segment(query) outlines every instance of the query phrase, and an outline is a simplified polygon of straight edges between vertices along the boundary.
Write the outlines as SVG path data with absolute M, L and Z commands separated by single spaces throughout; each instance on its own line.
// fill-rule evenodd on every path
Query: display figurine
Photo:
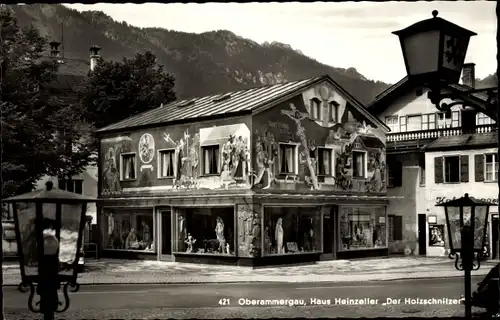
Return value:
M 224 235 L 224 223 L 222 219 L 223 218 L 217 217 L 217 222 L 215 230 L 216 236 L 219 244 L 218 248 L 218 252 L 223 253 L 225 252 L 225 247 L 226 243 Z
M 277 245 L 277 253 L 280 254 L 284 253 L 283 240 L 283 235 L 282 218 L 279 218 L 277 221 L 275 232 L 275 238 Z
M 226 245 L 226 253 L 229 254 L 230 254 L 230 245 L 228 242 Z
M 189 232 L 187 238 L 185 241 L 185 242 L 188 246 L 186 250 L 187 253 L 193 252 L 193 245 L 194 245 L 196 241 L 197 240 L 193 238 Z

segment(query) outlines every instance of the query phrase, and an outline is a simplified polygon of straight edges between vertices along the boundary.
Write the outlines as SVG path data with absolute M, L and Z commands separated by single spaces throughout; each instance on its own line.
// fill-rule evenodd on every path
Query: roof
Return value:
M 45 86 L 45 87 L 53 89 L 66 90 L 74 88 L 77 85 L 83 82 L 88 75 L 90 69 L 89 62 L 85 60 L 80 59 L 62 58 L 58 57 L 59 65 L 55 79 Z M 45 57 L 41 60 L 49 60 L 54 58 L 49 57 Z
M 454 136 L 446 136 L 440 137 L 434 141 L 423 147 L 422 149 L 426 151 L 432 151 L 452 149 L 474 149 L 482 147 L 497 147 L 497 141 L 498 137 L 496 131 L 485 133 L 477 133 L 465 134 Z
M 302 80 L 257 87 L 226 93 L 173 102 L 167 105 L 161 105 L 160 107 L 138 114 L 113 124 L 107 126 L 98 130 L 98 132 L 114 131 L 161 124 L 178 121 L 185 121 L 195 119 L 206 118 L 216 116 L 235 114 L 246 112 L 262 111 L 279 103 L 302 90 L 320 82 L 327 81 L 337 89 L 349 103 L 356 107 L 367 117 L 380 126 L 389 131 L 388 127 L 376 117 L 369 113 L 364 106 L 351 95 L 343 89 L 328 75 L 321 76 Z

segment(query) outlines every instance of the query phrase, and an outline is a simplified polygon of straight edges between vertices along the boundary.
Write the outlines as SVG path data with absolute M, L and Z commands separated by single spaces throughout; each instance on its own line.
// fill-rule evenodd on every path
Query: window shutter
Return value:
M 475 180 L 476 182 L 480 182 L 484 181 L 484 155 L 480 154 L 476 155 L 475 156 Z
M 402 240 L 403 240 L 402 233 L 403 225 L 402 216 L 394 216 L 393 219 L 394 227 L 393 236 L 395 241 Z
M 434 160 L 434 165 L 435 183 L 442 183 L 444 182 L 443 173 L 443 157 L 435 157 Z
M 463 182 L 469 182 L 469 155 L 461 155 L 460 158 L 460 181 Z

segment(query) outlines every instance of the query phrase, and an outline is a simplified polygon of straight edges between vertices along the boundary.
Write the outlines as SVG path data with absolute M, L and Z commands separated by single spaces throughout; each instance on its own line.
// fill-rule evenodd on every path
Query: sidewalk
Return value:
M 427 278 L 462 277 L 464 271 L 457 271 L 454 266 L 454 260 L 438 257 L 394 257 L 382 259 L 343 260 L 321 261 L 311 265 L 289 266 L 274 266 L 255 269 L 247 267 L 212 265 L 204 265 L 157 261 L 117 260 L 106 259 L 86 261 L 86 271 L 79 275 L 79 284 L 164 283 L 252 282 L 331 282 L 376 281 Z M 12 262 L 8 263 L 4 262 L 3 269 L 4 285 L 18 285 L 21 280 L 18 266 Z M 479 271 L 473 271 L 472 275 L 485 275 L 498 261 L 488 261 L 482 263 Z

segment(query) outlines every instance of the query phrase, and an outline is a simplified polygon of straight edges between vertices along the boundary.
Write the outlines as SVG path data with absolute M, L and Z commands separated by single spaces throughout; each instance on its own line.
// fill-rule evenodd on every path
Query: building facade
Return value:
M 405 78 L 378 96 L 368 108 L 390 127 L 391 131 L 387 136 L 388 196 L 401 196 L 404 200 L 391 202 L 388 206 L 389 252 L 433 256 L 443 256 L 448 254 L 448 246 L 446 220 L 443 207 L 435 207 L 439 203 L 461 197 L 466 193 L 471 196 L 491 202 L 490 211 L 491 215 L 487 233 L 488 239 L 487 249 L 494 258 L 498 254 L 498 191 L 497 126 L 493 120 L 476 109 L 466 108 L 456 105 L 447 113 L 439 111 L 427 98 L 427 88 L 412 84 Z M 464 84 L 450 85 L 450 90 L 462 90 L 474 88 L 474 64 L 465 64 L 464 69 Z M 495 102 L 488 102 L 486 95 L 475 94 L 473 98 L 484 108 Z M 453 101 L 442 101 L 449 104 Z
M 385 136 L 388 128 L 330 78 L 324 76 L 315 78 L 172 103 L 124 120 L 100 130 L 98 223 L 102 234 L 100 245 L 104 256 L 115 257 L 249 265 L 284 263 L 387 254 L 387 226 L 386 207 L 389 199 L 386 195 Z

